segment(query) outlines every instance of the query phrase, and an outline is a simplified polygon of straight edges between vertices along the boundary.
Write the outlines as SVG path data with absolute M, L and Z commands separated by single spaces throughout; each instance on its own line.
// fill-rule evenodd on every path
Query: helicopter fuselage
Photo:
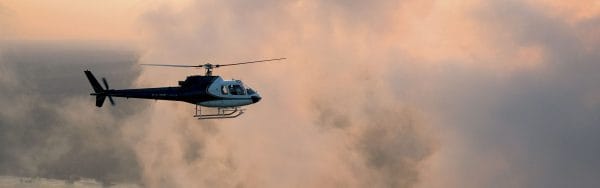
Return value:
M 180 81 L 178 87 L 138 88 L 140 89 L 106 89 L 102 88 L 90 71 L 85 71 L 86 75 L 93 87 L 95 92 L 90 94 L 97 96 L 96 106 L 101 107 L 105 97 L 115 97 L 132 98 L 160 100 L 181 101 L 205 107 L 215 107 L 222 108 L 243 106 L 255 103 L 261 100 L 260 95 L 250 88 L 245 88 L 244 84 L 239 80 L 224 80 L 219 76 L 202 76 L 198 75 L 192 76 L 188 76 L 185 81 Z M 109 86 L 105 83 L 107 87 Z

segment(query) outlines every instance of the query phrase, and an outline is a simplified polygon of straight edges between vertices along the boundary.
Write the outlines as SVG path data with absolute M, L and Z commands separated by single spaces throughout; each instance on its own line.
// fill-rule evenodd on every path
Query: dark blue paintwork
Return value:
M 207 92 L 208 87 L 219 77 L 217 76 L 188 76 L 185 81 L 179 81 L 179 87 L 139 88 L 141 89 L 122 89 L 120 90 L 108 89 L 108 86 L 105 82 L 106 89 L 102 87 L 92 73 L 88 70 L 84 71 L 94 90 L 91 94 L 97 97 L 96 106 L 101 107 L 106 97 L 117 97 L 132 98 L 149 99 L 162 100 L 181 101 L 196 104 L 206 101 L 223 99 L 222 98 L 212 95 Z M 256 102 L 260 101 L 260 97 L 251 99 Z

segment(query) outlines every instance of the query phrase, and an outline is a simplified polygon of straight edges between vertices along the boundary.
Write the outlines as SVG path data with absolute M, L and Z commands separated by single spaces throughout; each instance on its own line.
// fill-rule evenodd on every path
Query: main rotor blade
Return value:
M 246 64 L 262 62 L 272 61 L 283 60 L 287 58 L 277 58 L 275 59 L 270 59 L 254 61 L 245 62 L 239 63 L 225 64 L 221 64 L 215 65 L 215 67 L 228 66 L 237 65 Z
M 106 90 L 109 90 L 109 87 L 107 82 L 105 78 L 103 76 L 102 80 Z
M 154 66 L 159 66 L 174 67 L 203 67 L 203 65 L 176 65 L 160 64 L 141 64 L 139 65 Z

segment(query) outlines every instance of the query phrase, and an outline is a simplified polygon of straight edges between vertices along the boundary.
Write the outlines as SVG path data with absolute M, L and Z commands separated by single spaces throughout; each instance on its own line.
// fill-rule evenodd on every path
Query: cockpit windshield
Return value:
M 253 90 L 254 89 L 249 88 L 246 89 L 248 95 L 252 95 L 257 93 Z
M 238 84 L 232 84 L 234 85 L 229 85 L 228 88 L 230 94 L 235 95 L 244 95 L 246 94 L 245 89 L 242 85 Z
M 248 95 L 252 95 L 256 94 L 256 91 L 255 91 L 249 86 L 245 84 L 241 84 L 246 88 L 246 92 Z

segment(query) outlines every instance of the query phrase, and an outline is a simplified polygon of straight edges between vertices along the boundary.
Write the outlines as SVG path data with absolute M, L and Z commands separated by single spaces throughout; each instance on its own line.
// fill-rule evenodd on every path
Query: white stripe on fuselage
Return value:
M 225 99 L 223 100 L 214 100 L 201 102 L 197 105 L 199 105 L 207 107 L 236 107 L 241 106 L 248 105 L 253 103 L 251 99 Z

